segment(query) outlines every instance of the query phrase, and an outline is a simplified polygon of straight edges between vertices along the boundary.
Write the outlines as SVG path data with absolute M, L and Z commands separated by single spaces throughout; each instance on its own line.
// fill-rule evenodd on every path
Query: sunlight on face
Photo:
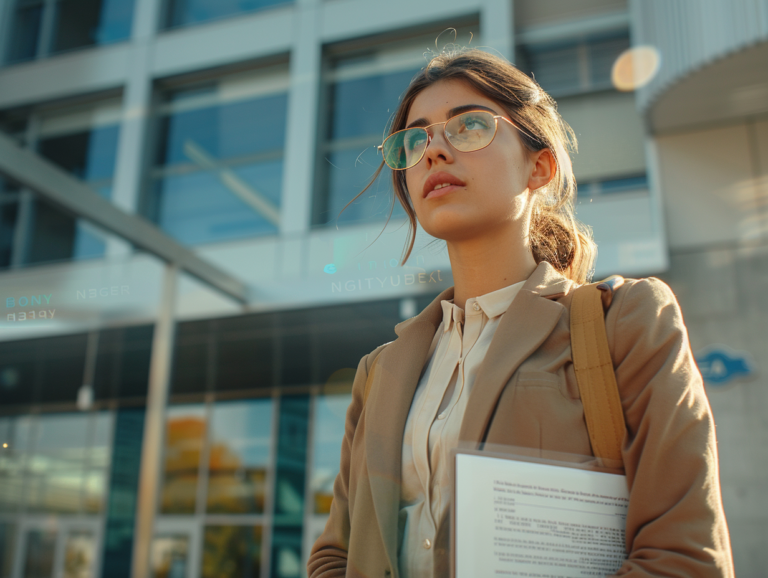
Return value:
M 450 241 L 458 241 L 481 235 L 498 228 L 513 228 L 522 234 L 527 228 L 528 203 L 529 197 L 528 185 L 533 163 L 515 128 L 499 118 L 495 138 L 487 147 L 477 151 L 459 152 L 445 140 L 441 124 L 431 128 L 432 139 L 421 160 L 417 165 L 405 171 L 406 184 L 421 226 L 432 236 Z M 406 127 L 418 120 L 421 125 L 444 121 L 454 114 L 453 109 L 470 105 L 489 108 L 497 115 L 509 117 L 502 107 L 461 80 L 442 80 L 427 88 L 416 97 L 408 114 Z M 440 189 L 427 198 L 436 182 L 454 184 Z M 435 174 L 437 179 L 428 180 Z

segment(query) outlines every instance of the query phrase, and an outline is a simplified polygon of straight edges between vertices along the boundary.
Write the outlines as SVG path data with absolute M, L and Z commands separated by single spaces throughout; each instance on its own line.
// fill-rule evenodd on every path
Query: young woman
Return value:
M 325 530 L 314 545 L 307 567 L 310 578 L 351 576 L 417 578 L 448 575 L 449 560 L 450 449 L 462 442 L 501 444 L 593 456 L 571 357 L 569 311 L 573 290 L 588 280 L 596 247 L 572 215 L 575 186 L 568 150 L 576 143 L 571 130 L 557 113 L 555 102 L 536 83 L 505 60 L 475 49 L 439 54 L 412 80 L 394 117 L 390 135 L 380 148 L 393 173 L 394 189 L 413 226 L 406 261 L 413 247 L 416 219 L 430 235 L 446 241 L 455 285 L 442 292 L 418 315 L 395 326 L 397 339 L 362 357 L 355 376 L 331 510 Z M 720 491 L 714 424 L 701 378 L 693 359 L 679 305 L 668 286 L 656 278 L 627 281 L 615 291 L 606 315 L 606 329 L 627 427 L 622 450 L 630 497 L 626 526 L 627 557 L 617 576 L 732 577 L 731 551 Z M 366 382 L 376 357 L 369 397 L 363 402 Z

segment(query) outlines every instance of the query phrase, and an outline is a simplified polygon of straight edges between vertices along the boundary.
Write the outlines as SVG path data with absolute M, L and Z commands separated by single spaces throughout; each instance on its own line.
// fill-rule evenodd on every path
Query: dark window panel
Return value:
M 60 0 L 56 11 L 53 51 L 57 52 L 127 39 L 130 35 L 134 0 Z
M 95 398 L 100 399 L 127 398 L 145 397 L 147 392 L 154 325 L 104 330 L 100 332 L 96 366 L 94 380 Z
M 85 181 L 105 180 L 113 178 L 115 168 L 119 130 L 119 126 L 105 126 L 78 133 L 53 137 L 41 140 L 38 147 L 40 154 L 55 163 L 74 176 Z
M 274 365 L 273 360 L 273 342 L 272 337 L 244 339 L 233 339 L 222 336 L 217 343 L 215 389 L 219 391 L 229 391 L 245 389 L 252 389 L 273 386 Z
M 177 339 L 174 349 L 174 357 L 170 391 L 174 394 L 204 393 L 207 389 L 208 347 L 208 342 L 179 343 Z
M 32 229 L 32 237 L 29 244 L 29 252 L 27 256 L 27 263 L 41 263 L 68 260 L 72 257 L 74 248 L 76 229 L 76 223 L 74 219 L 41 199 L 35 199 L 33 206 L 34 215 Z
M 20 2 L 16 11 L 11 31 L 11 36 L 8 45 L 6 59 L 9 64 L 33 59 L 36 57 L 43 11 L 43 3 Z
M 40 403 L 76 403 L 78 390 L 83 384 L 87 343 L 88 338 L 87 334 L 61 336 L 38 341 L 39 350 L 41 387 L 38 399 Z
M 166 27 L 182 26 L 216 19 L 287 3 L 290 0 L 169 0 L 169 4 Z
M 311 384 L 311 340 L 310 335 L 306 333 L 295 335 L 285 335 L 281 337 L 281 366 L 280 385 L 286 386 L 299 385 L 307 385 Z
M 102 0 L 60 0 L 57 5 L 54 38 L 52 45 L 54 53 L 96 44 L 96 37 L 100 16 Z
M 297 396 L 284 396 L 280 399 L 277 447 L 277 466 L 275 492 L 275 526 L 288 526 L 301 525 L 304 508 L 306 473 L 306 460 L 308 432 L 309 396 L 301 395 Z
M 120 397 L 145 397 L 148 390 L 148 384 L 151 353 L 154 330 L 154 325 L 130 327 L 124 328 L 124 348 L 122 358 L 122 368 L 119 392 Z
M 19 202 L 19 197 L 17 192 L 11 191 L 10 187 L 4 187 L 0 178 L 0 269 L 9 267 L 11 263 L 16 225 L 18 216 Z
M 303 531 L 302 526 L 298 525 L 292 526 L 278 526 L 274 528 L 272 539 L 272 560 L 292 559 L 297 561 L 302 559 L 302 545 Z M 280 564 L 272 563 L 271 568 L 270 578 L 284 578 L 285 575 L 281 572 Z

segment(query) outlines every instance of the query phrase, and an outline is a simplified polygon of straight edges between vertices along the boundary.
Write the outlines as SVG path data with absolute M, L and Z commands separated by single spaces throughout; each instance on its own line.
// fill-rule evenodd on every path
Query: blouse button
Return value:
M 476 301 L 473 305 L 474 310 L 476 311 L 480 310 L 480 307 L 478 303 Z
M 426 549 L 430 549 L 432 544 L 430 540 L 429 539 L 425 539 L 423 543 L 423 547 Z
M 441 420 L 445 418 L 446 416 L 446 414 L 444 413 L 442 413 L 437 416 L 437 419 Z

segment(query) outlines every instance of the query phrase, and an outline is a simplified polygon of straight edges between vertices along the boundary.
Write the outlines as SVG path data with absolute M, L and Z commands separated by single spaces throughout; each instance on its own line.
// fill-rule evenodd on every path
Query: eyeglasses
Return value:
M 498 119 L 502 119 L 516 127 L 514 123 L 505 117 L 480 110 L 466 112 L 455 116 L 445 121 L 432 124 L 425 127 L 413 127 L 398 131 L 388 136 L 377 149 L 382 152 L 385 163 L 393 170 L 404 170 L 412 167 L 420 162 L 432 137 L 427 130 L 431 127 L 442 124 L 445 138 L 455 149 L 461 152 L 470 152 L 480 150 L 488 146 L 493 140 L 498 128 Z

